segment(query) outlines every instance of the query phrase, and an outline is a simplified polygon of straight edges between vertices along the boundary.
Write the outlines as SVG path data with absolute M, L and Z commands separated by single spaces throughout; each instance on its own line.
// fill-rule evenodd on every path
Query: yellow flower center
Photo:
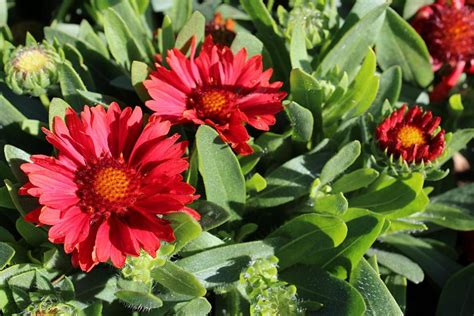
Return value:
M 397 137 L 398 139 L 401 143 L 404 148 L 409 148 L 413 146 L 414 145 L 422 145 L 426 143 L 425 137 L 423 131 L 419 128 L 414 126 L 406 125 L 401 128 L 398 132 Z
M 40 70 L 45 66 L 48 61 L 48 57 L 42 50 L 38 49 L 30 49 L 24 51 L 20 53 L 14 66 L 21 71 L 26 72 L 36 72 Z
M 222 110 L 226 108 L 228 102 L 227 97 L 225 94 L 217 91 L 211 91 L 204 93 L 201 98 L 201 102 L 203 111 L 206 115 L 211 116 L 220 114 Z
M 123 170 L 111 167 L 108 167 L 99 171 L 96 176 L 93 185 L 96 192 L 99 195 L 104 199 L 113 202 L 118 201 L 127 197 L 129 192 L 130 179 L 128 174 Z

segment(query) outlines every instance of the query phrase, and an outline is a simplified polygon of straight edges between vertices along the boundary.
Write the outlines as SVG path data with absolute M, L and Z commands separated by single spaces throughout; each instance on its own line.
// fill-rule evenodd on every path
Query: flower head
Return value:
M 171 225 L 161 216 L 173 212 L 187 212 L 198 219 L 200 215 L 185 205 L 196 199 L 194 188 L 184 182 L 181 173 L 189 167 L 187 161 L 182 157 L 187 147 L 187 142 L 176 143 L 178 135 L 167 136 L 171 123 L 161 121 L 153 116 L 143 129 L 141 108 L 127 108 L 122 111 L 116 103 L 112 103 L 107 111 L 100 106 L 90 108 L 86 106 L 79 118 L 71 108 L 66 111 L 65 123 L 58 117 L 54 118 L 53 131 L 44 129 L 47 139 L 58 151 L 57 157 L 33 155 L 30 162 L 21 166 L 30 181 L 20 189 L 20 193 L 38 197 L 41 207 L 29 213 L 25 219 L 40 225 L 50 225 L 49 240 L 54 243 L 63 243 L 66 253 L 72 253 L 73 263 L 87 272 L 97 264 L 111 260 L 116 267 L 122 267 L 127 256 L 138 256 L 141 248 L 154 257 L 160 245 L 160 240 L 171 242 L 175 239 Z
M 176 49 L 169 51 L 167 57 L 167 62 L 171 69 L 158 65 L 156 69 L 144 83 L 152 99 L 145 104 L 159 116 L 174 123 L 181 122 L 187 122 L 197 124 L 206 124 L 214 127 L 225 142 L 229 143 L 238 154 L 252 154 L 252 149 L 247 143 L 249 135 L 244 125 L 248 124 L 257 129 L 267 131 L 275 122 L 275 114 L 282 110 L 282 100 L 287 94 L 279 90 L 281 82 L 269 82 L 272 72 L 272 68 L 263 72 L 262 55 L 256 55 L 247 60 L 247 54 L 245 48 L 234 55 L 228 47 L 217 46 L 213 42 L 212 37 L 208 36 L 205 41 L 199 55 L 195 57 L 196 44 L 194 38 L 191 47 L 191 55 L 188 59 L 183 53 Z
M 379 125 L 376 130 L 376 137 L 380 149 L 397 158 L 401 158 L 408 163 L 417 163 L 433 161 L 443 152 L 445 145 L 445 131 L 442 130 L 435 134 L 435 131 L 438 127 L 441 121 L 441 117 L 434 117 L 430 111 L 423 112 L 418 106 L 414 106 L 405 114 L 407 108 L 405 104 L 403 107 L 394 112 Z
M 436 102 L 444 100 L 448 95 L 450 90 L 456 85 L 459 78 L 463 72 L 474 73 L 474 8 L 468 5 L 465 5 L 464 0 L 454 0 L 450 1 L 442 0 L 437 0 L 434 4 L 422 7 L 417 13 L 412 23 L 413 26 L 425 41 L 433 60 L 433 67 L 435 71 L 446 65 L 449 69 L 449 74 L 443 77 L 438 85 L 436 85 L 431 95 L 431 99 Z
M 58 82 L 58 75 L 57 66 L 60 61 L 60 57 L 53 47 L 45 43 L 40 45 L 35 43 L 34 45 L 26 46 L 19 46 L 9 54 L 9 59 L 5 64 L 6 82 L 13 91 L 18 94 L 28 94 L 34 96 L 38 96 L 45 93 L 47 88 Z
M 225 46 L 230 46 L 236 35 L 235 30 L 235 21 L 230 18 L 224 19 L 220 12 L 216 12 L 212 20 L 206 24 L 205 29 L 205 35 L 211 35 L 215 43 Z

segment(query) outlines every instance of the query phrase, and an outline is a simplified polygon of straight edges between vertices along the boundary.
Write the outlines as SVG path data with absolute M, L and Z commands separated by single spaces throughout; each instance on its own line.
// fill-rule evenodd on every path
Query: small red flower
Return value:
M 49 240 L 54 243 L 63 243 L 65 252 L 72 253 L 73 264 L 85 271 L 91 270 L 96 264 L 110 260 L 117 267 L 122 267 L 127 256 L 138 256 L 141 248 L 154 257 L 160 245 L 160 239 L 171 243 L 175 238 L 170 223 L 160 216 L 173 212 L 186 212 L 198 219 L 200 214 L 185 206 L 197 198 L 194 188 L 184 182 L 181 173 L 188 168 L 188 162 L 182 157 L 187 147 L 187 142 L 176 143 L 179 135 L 167 136 L 171 124 L 152 117 L 143 129 L 141 108 L 127 108 L 122 111 L 116 103 L 112 103 L 107 111 L 100 106 L 90 108 L 86 106 L 79 116 L 71 108 L 66 111 L 65 123 L 58 117 L 54 118 L 53 132 L 45 129 L 46 138 L 58 151 L 57 157 L 33 155 L 30 162 L 21 166 L 30 181 L 20 189 L 20 194 L 28 194 L 39 198 L 40 207 L 27 215 L 25 220 L 42 225 L 50 225 Z
M 249 135 L 244 125 L 247 123 L 256 129 L 268 131 L 270 126 L 275 123 L 275 114 L 282 110 L 282 101 L 287 93 L 279 91 L 282 82 L 269 82 L 272 72 L 272 68 L 263 72 L 262 55 L 256 55 L 247 60 L 247 54 L 244 48 L 234 55 L 228 47 L 218 46 L 213 43 L 212 37 L 208 36 L 205 41 L 199 55 L 195 57 L 196 44 L 194 38 L 191 45 L 191 54 L 189 59 L 177 49 L 170 50 L 167 55 L 167 62 L 171 70 L 157 64 L 157 68 L 144 83 L 152 99 L 145 104 L 159 116 L 174 123 L 183 122 L 188 122 L 200 125 L 204 123 L 215 128 L 225 142 L 229 143 L 236 152 L 244 155 L 252 153 L 252 149 L 247 143 Z
M 442 130 L 435 134 L 433 133 L 438 127 L 441 121 L 441 117 L 434 117 L 430 111 L 423 112 L 418 106 L 414 106 L 405 114 L 407 106 L 403 104 L 403 107 L 394 112 L 379 125 L 376 130 L 376 137 L 380 149 L 397 158 L 401 157 L 408 163 L 417 163 L 433 161 L 443 152 L 445 145 L 445 131 Z
M 205 28 L 205 32 L 206 36 L 211 35 L 215 43 L 225 46 L 230 46 L 236 35 L 235 30 L 235 21 L 230 18 L 224 19 L 220 12 L 216 12 L 212 20 L 206 24 Z
M 425 41 L 432 57 L 433 68 L 436 72 L 445 64 L 449 70 L 449 74 L 441 78 L 441 82 L 437 84 L 431 94 L 431 100 L 435 102 L 443 101 L 449 95 L 449 91 L 456 85 L 463 71 L 474 75 L 474 8 L 465 4 L 465 0 L 437 0 L 434 4 L 422 7 L 417 13 L 412 23 L 413 26 Z

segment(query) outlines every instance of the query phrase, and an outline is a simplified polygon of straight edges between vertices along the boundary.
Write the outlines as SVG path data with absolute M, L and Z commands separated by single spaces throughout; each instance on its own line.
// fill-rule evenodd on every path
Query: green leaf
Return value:
M 71 108 L 69 104 L 63 100 L 59 98 L 53 98 L 50 104 L 49 111 L 49 127 L 52 131 L 53 127 L 53 121 L 54 117 L 58 116 L 59 117 L 64 121 L 65 117 L 65 113 L 67 108 Z
M 236 245 L 223 246 L 203 251 L 188 257 L 179 260 L 174 263 L 191 273 L 201 281 L 206 288 L 212 288 L 234 282 L 238 280 L 242 269 L 248 265 L 250 261 L 259 258 L 265 258 L 274 254 L 274 246 L 275 242 L 272 240 L 257 241 L 235 244 Z
M 78 37 L 91 46 L 105 57 L 108 58 L 110 57 L 109 52 L 106 45 L 104 40 L 100 36 L 96 34 L 93 28 L 88 21 L 84 19 L 80 22 L 79 31 Z M 77 46 L 72 43 L 72 45 Z
M 374 100 L 370 109 L 370 113 L 374 114 L 376 118 L 381 116 L 382 112 L 382 107 L 385 101 L 387 101 L 391 104 L 395 104 L 399 98 L 402 86 L 402 69 L 398 66 L 393 66 L 388 68 L 381 74 L 379 88 L 375 100 Z
M 313 134 L 318 127 L 320 129 L 322 125 L 322 117 L 321 119 L 322 112 L 321 108 L 323 101 L 323 88 L 314 77 L 300 69 L 293 69 L 290 74 L 291 95 L 293 100 L 303 107 L 308 109 L 312 114 L 314 122 Z
M 290 266 L 301 262 L 304 258 L 311 257 L 319 257 L 319 253 L 323 250 L 336 247 L 343 242 L 347 232 L 347 228 L 343 221 L 337 217 L 328 215 L 316 214 L 303 214 L 291 220 L 277 229 L 267 237 L 274 238 L 278 237 L 285 238 L 287 241 L 277 248 L 275 252 L 277 257 L 280 259 L 279 264 L 280 269 L 284 269 Z
M 147 53 L 142 50 L 137 42 L 135 37 L 132 36 L 131 31 L 127 26 L 126 22 L 123 19 L 114 9 L 110 8 L 104 11 L 104 30 L 107 42 L 113 57 L 116 61 L 126 69 L 130 69 L 132 61 L 136 60 L 145 61 L 149 60 L 146 54 Z
M 323 118 L 325 126 L 329 126 L 335 123 L 343 117 L 348 118 L 360 116 L 368 110 L 376 96 L 379 84 L 379 77 L 375 74 L 376 66 L 376 56 L 373 50 L 369 49 L 368 53 L 361 67 L 353 81 L 346 92 L 341 99 L 334 103 L 330 106 L 326 106 L 323 110 Z
M 199 159 L 199 170 L 202 176 L 206 192 L 206 196 L 207 200 L 215 203 L 224 208 L 232 214 L 233 219 L 237 219 L 242 212 L 246 199 L 245 181 L 237 159 L 229 146 L 222 141 L 217 132 L 208 126 L 203 125 L 198 128 L 196 135 L 196 142 Z
M 265 189 L 267 185 L 265 178 L 263 177 L 262 177 L 258 172 L 253 174 L 251 178 L 246 181 L 246 188 L 247 192 L 256 191 L 254 192 L 259 192 Z
M 410 216 L 415 213 L 420 212 L 424 212 L 426 207 L 429 203 L 429 198 L 425 191 L 426 190 L 421 190 L 417 196 L 409 203 L 403 207 L 392 213 L 386 214 L 386 218 L 389 219 L 405 218 Z
M 474 137 L 474 128 L 469 128 L 467 129 L 457 129 L 454 133 L 450 133 L 446 135 L 446 146 L 444 152 L 440 158 L 435 163 L 440 166 L 449 160 L 450 160 L 453 155 L 457 152 L 466 147 L 466 146 Z
M 359 156 L 361 152 L 361 145 L 359 141 L 353 141 L 340 149 L 324 166 L 320 174 L 321 186 L 329 183 L 342 173 L 354 163 Z
M 4 187 L 0 187 L 0 207 L 3 208 L 15 209 L 15 206 L 11 199 L 9 191 L 7 187 L 5 185 Z
M 262 0 L 240 0 L 241 5 L 251 18 L 257 30 L 257 37 L 262 41 L 269 52 L 276 52 L 271 55 L 275 73 L 275 77 L 284 82 L 286 82 L 290 71 L 290 67 L 291 63 L 284 39 L 280 36 L 278 27 Z
M 416 284 L 422 282 L 424 278 L 424 274 L 420 266 L 408 258 L 402 255 L 395 253 L 373 248 L 368 250 L 367 254 L 370 256 L 376 256 L 378 262 L 388 268 L 392 271 L 400 275 L 404 276 L 411 281 Z
M 423 270 L 438 286 L 442 287 L 451 275 L 456 272 L 461 268 L 459 265 L 444 254 L 435 249 L 432 245 L 418 238 L 416 238 L 406 234 L 398 234 L 396 235 L 383 236 L 382 240 L 396 248 L 404 254 L 420 265 Z
M 0 27 L 4 27 L 7 26 L 8 18 L 8 10 L 7 1 L 5 0 L 1 0 L 0 3 Z
M 382 25 L 388 3 L 379 5 L 367 12 L 360 14 L 353 12 L 347 18 L 345 24 L 335 36 L 335 40 L 329 49 L 325 54 L 317 70 L 322 76 L 326 74 L 338 65 L 341 70 L 347 72 L 352 78 L 360 63 L 366 55 L 368 46 L 369 48 L 374 44 Z M 364 36 L 360 36 L 362 33 Z
M 395 212 L 404 207 L 414 200 L 421 190 L 423 185 L 423 175 L 419 173 L 414 173 L 404 179 L 396 179 L 385 176 L 381 176 L 377 182 L 368 189 L 366 193 L 350 199 L 348 204 L 352 207 L 356 207 L 368 209 L 375 212 L 386 214 Z
M 150 72 L 150 69 L 146 63 L 138 61 L 133 61 L 131 67 L 131 82 L 136 92 L 140 98 L 143 102 L 150 99 L 146 89 L 143 84 L 143 81 L 147 79 Z
M 22 121 L 27 119 L 16 107 L 2 95 L 0 93 L 0 111 L 2 114 L 0 117 L 0 127 L 4 127 L 14 123 L 21 123 Z
M 14 146 L 10 145 L 4 145 L 4 154 L 10 168 L 12 172 L 16 178 L 20 183 L 24 183 L 28 180 L 25 174 L 20 168 L 21 165 L 26 162 L 30 162 L 30 154 Z
M 378 178 L 379 174 L 377 171 L 371 168 L 363 168 L 354 171 L 348 174 L 344 175 L 337 180 L 335 182 L 332 186 L 332 192 L 340 192 L 345 193 L 354 191 L 368 186 Z
M 351 275 L 350 283 L 361 293 L 364 298 L 367 308 L 367 309 L 364 315 L 403 315 L 402 311 L 386 286 L 380 278 L 376 271 L 372 268 L 366 260 L 362 258 L 357 266 Z
M 255 196 L 248 200 L 247 205 L 253 207 L 271 207 L 287 203 L 308 194 L 312 183 L 319 175 L 326 161 L 332 156 L 332 152 L 325 150 L 327 146 L 327 142 L 322 142 L 319 146 L 312 151 L 306 154 L 298 156 L 285 163 L 271 172 L 266 178 L 267 182 L 267 188 Z
M 92 106 L 99 105 L 101 105 L 106 108 L 113 102 L 118 102 L 116 103 L 121 104 L 121 102 L 113 97 L 94 92 L 80 90 L 76 90 L 79 94 L 84 100 L 85 104 L 88 104 Z
M 341 280 L 321 269 L 315 266 L 305 266 L 297 265 L 281 273 L 279 277 L 291 284 L 296 285 L 298 292 L 298 296 L 305 300 L 310 300 L 320 302 L 324 306 L 316 313 L 319 315 L 336 315 L 359 316 L 364 314 L 366 307 L 362 296 L 355 288 L 345 281 Z
M 102 311 L 103 307 L 102 302 L 94 302 L 86 308 L 82 309 L 84 310 L 79 311 L 79 316 L 102 316 Z
M 429 204 L 424 212 L 415 217 L 418 220 L 424 221 L 428 221 L 436 224 L 440 226 L 449 228 L 453 230 L 462 231 L 470 231 L 474 230 L 474 215 L 472 215 L 472 209 L 469 209 L 454 207 L 445 204 L 437 203 L 432 203 L 434 204 Z
M 195 219 L 189 215 L 183 212 L 177 212 L 166 215 L 166 219 L 170 221 L 173 228 L 174 234 L 176 238 L 175 245 L 175 252 L 177 252 L 183 247 L 190 241 L 198 237 L 201 233 L 201 227 Z
M 78 74 L 81 79 L 84 83 L 88 90 L 96 90 L 95 85 L 89 70 L 87 66 L 84 62 L 84 60 L 79 50 L 71 44 L 67 43 L 63 45 L 62 49 L 64 53 L 65 58 L 70 62 L 72 67 Z
M 194 315 L 199 316 L 203 316 L 207 315 L 211 312 L 212 306 L 205 298 L 199 297 L 185 302 L 177 303 L 172 309 L 173 315 L 180 316 Z
M 199 222 L 202 228 L 202 230 L 207 231 L 220 226 L 225 223 L 231 218 L 231 214 L 227 210 L 220 206 L 212 202 L 203 200 L 198 200 L 191 205 L 191 207 L 196 209 L 201 216 L 201 218 Z
M 206 295 L 206 290 L 196 278 L 190 273 L 180 267 L 169 261 L 167 261 L 164 266 L 159 267 L 151 271 L 151 277 L 159 283 L 174 292 L 194 297 L 198 297 Z
M 184 28 L 186 22 L 189 18 L 191 16 L 192 10 L 192 0 L 173 0 L 173 4 L 170 11 L 168 13 L 174 26 L 175 30 L 180 30 Z
M 293 131 L 292 138 L 297 141 L 307 142 L 311 140 L 313 133 L 314 120 L 311 111 L 301 106 L 295 102 L 291 102 L 286 105 L 285 109 L 291 124 Z
M 424 223 L 414 220 L 403 218 L 398 220 L 394 219 L 388 220 L 390 219 L 386 219 L 387 226 L 388 226 L 387 230 L 384 230 L 383 233 L 385 235 L 396 233 L 405 232 L 409 233 L 420 232 L 427 230 L 428 228 Z
M 348 201 L 341 192 L 337 194 L 333 194 L 319 197 L 314 200 L 313 209 L 317 212 L 330 214 L 337 215 L 341 215 L 345 213 L 348 208 Z
M 388 275 L 384 280 L 387 287 L 390 292 L 398 304 L 402 312 L 405 313 L 406 307 L 407 285 L 407 278 L 400 275 Z
M 175 45 L 175 36 L 172 25 L 172 21 L 166 14 L 162 23 L 161 29 L 158 30 L 158 43 L 159 51 L 161 52 L 163 64 L 166 66 L 167 64 L 166 59 L 167 51 L 172 49 Z
M 433 198 L 427 207 L 426 211 L 418 215 L 417 218 L 435 223 L 441 226 L 450 228 L 454 230 L 467 231 L 474 230 L 474 195 L 474 184 L 469 184 L 464 186 L 450 190 Z
M 5 242 L 10 242 L 14 243 L 15 241 L 15 237 L 5 228 L 0 226 L 0 241 Z
M 441 293 L 436 313 L 437 316 L 446 316 L 463 315 L 468 316 L 474 314 L 474 263 L 471 264 L 453 275 L 446 283 Z
M 200 43 L 204 39 L 205 23 L 205 19 L 203 15 L 199 12 L 195 11 L 186 23 L 181 29 L 176 38 L 175 47 L 181 50 L 186 50 L 193 36 L 195 37 L 196 43 Z M 176 27 L 176 24 L 172 17 L 173 26 Z
M 15 254 L 15 250 L 9 245 L 7 243 L 1 242 L 0 242 L 0 270 L 4 269 L 5 266 L 9 264 L 11 259 L 12 259 Z
M 265 49 L 263 44 L 258 38 L 253 35 L 249 33 L 243 32 L 238 32 L 231 45 L 231 49 L 234 54 L 238 53 L 241 49 L 245 48 L 247 52 L 249 58 L 253 56 L 258 54 L 263 55 Z
M 292 33 L 290 45 L 290 54 L 291 64 L 293 69 L 299 68 L 309 73 L 312 71 L 308 54 L 306 48 L 306 35 L 305 30 L 302 23 L 296 23 Z
M 388 69 L 389 67 L 397 65 L 401 67 L 404 80 L 418 85 L 422 87 L 428 86 L 432 81 L 434 77 L 429 53 L 425 43 L 419 34 L 400 16 L 390 7 L 387 11 L 385 20 L 376 43 L 378 61 L 383 69 Z
M 383 227 L 384 221 L 382 217 L 363 209 L 348 209 L 342 217 L 347 226 L 347 235 L 343 242 L 335 248 L 329 249 L 319 252 L 317 256 L 306 257 L 305 263 L 315 264 L 324 269 L 342 276 L 348 276 L 352 270 L 358 263 L 367 250 L 371 247 L 379 235 Z
M 78 74 L 68 62 L 64 62 L 58 66 L 59 70 L 59 81 L 62 95 L 65 101 L 77 112 L 82 111 L 84 104 L 83 100 L 77 90 L 87 90 L 87 89 L 82 80 Z
M 246 175 L 251 171 L 253 170 L 260 160 L 260 159 L 264 154 L 264 150 L 258 145 L 254 144 L 251 146 L 254 151 L 252 154 L 244 156 L 239 156 L 238 158 L 241 169 L 243 174 Z
M 117 15 L 121 17 L 125 23 L 132 36 L 136 41 L 138 47 L 149 56 L 153 55 L 155 52 L 154 48 L 150 40 L 152 36 L 150 26 L 148 26 L 144 18 L 136 14 L 131 1 L 123 0 L 105 0 L 107 6 L 115 11 Z
M 163 303 L 161 299 L 149 293 L 144 293 L 125 290 L 120 290 L 115 293 L 116 297 L 127 304 L 130 304 L 132 307 L 149 310 L 154 309 L 161 307 Z
M 24 219 L 20 217 L 16 222 L 16 228 L 18 232 L 25 240 L 29 244 L 33 246 L 39 246 L 44 242 L 48 240 L 47 234 L 42 228 L 36 227 L 32 224 L 24 221 Z
M 180 253 L 180 255 L 184 256 L 188 256 L 197 252 L 210 249 L 219 246 L 221 246 L 225 243 L 221 239 L 207 232 L 203 232 L 199 237 L 195 239 L 190 242 L 184 247 Z

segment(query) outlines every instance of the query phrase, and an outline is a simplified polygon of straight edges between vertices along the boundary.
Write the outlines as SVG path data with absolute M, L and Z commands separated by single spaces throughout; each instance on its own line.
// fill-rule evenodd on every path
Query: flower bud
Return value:
M 43 44 L 36 44 L 24 46 L 19 46 L 8 55 L 5 63 L 6 83 L 16 94 L 28 94 L 34 96 L 39 96 L 46 93 L 47 88 L 58 82 L 58 73 L 57 66 L 61 59 L 58 53 L 48 43 L 44 42 Z

